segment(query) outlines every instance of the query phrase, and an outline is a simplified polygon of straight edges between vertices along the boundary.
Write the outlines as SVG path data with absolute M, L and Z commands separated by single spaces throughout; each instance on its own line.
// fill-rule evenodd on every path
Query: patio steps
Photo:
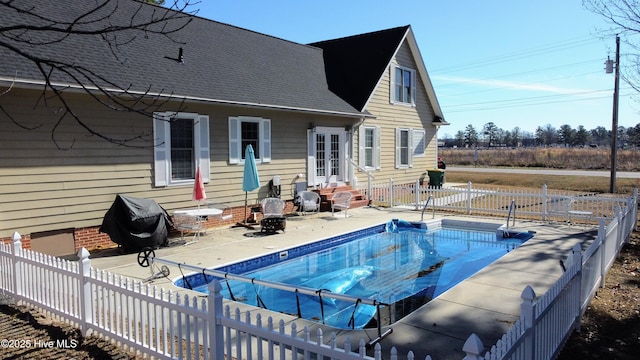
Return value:
M 347 191 L 352 192 L 353 196 L 350 203 L 350 209 L 360 207 L 369 206 L 369 201 L 358 190 L 354 190 L 351 186 L 346 185 L 344 186 L 330 187 L 318 189 L 312 191 L 319 193 L 321 200 L 320 211 L 331 211 L 331 200 L 334 194 L 341 191 Z

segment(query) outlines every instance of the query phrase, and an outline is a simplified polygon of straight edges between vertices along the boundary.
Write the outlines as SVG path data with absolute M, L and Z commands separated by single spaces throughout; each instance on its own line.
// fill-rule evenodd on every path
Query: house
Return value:
M 310 44 L 323 49 L 329 89 L 360 111 L 374 116 L 364 118 L 354 133 L 354 156 L 359 166 L 361 177 L 367 179 L 365 172 L 373 175 L 378 179 L 393 178 L 395 183 L 413 183 L 429 168 L 436 168 L 437 150 L 437 129 L 443 125 L 449 125 L 445 121 L 410 25 L 380 31 Z
M 25 245 L 62 255 L 111 243 L 107 236 L 97 231 L 116 194 L 152 198 L 169 211 L 196 206 L 191 197 L 196 167 L 200 167 L 209 199 L 233 207 L 237 216 L 244 213 L 245 194 L 241 188 L 244 158 L 243 150 L 248 143 L 254 146 L 262 187 L 248 194 L 250 206 L 278 189 L 282 198 L 291 202 L 299 186 L 319 187 L 353 183 L 365 171 L 375 172 L 376 178 L 392 177 L 396 180 L 414 182 L 426 168 L 435 166 L 437 126 L 445 124 L 410 26 L 309 45 L 300 44 L 191 15 L 177 14 L 156 6 L 135 1 L 113 1 L 94 12 L 90 3 L 79 5 L 69 0 L 45 2 L 26 0 L 13 5 L 25 11 L 0 5 L 0 22 L 3 26 L 43 25 L 44 19 L 74 20 L 75 34 L 36 30 L 5 32 L 0 41 L 11 46 L 0 46 L 0 182 L 0 239 L 8 239 L 15 230 L 22 234 Z M 100 26 L 128 24 L 133 20 L 152 18 L 160 13 L 172 17 L 166 26 L 174 30 L 167 34 L 129 29 L 105 36 L 88 31 Z M 343 84 L 338 78 L 347 66 L 355 77 Z M 269 180 L 278 176 L 281 188 L 273 189 Z M 52 72 L 50 59 L 59 61 Z M 360 165 L 358 170 L 349 159 Z M 22 52 L 10 50 L 13 45 Z

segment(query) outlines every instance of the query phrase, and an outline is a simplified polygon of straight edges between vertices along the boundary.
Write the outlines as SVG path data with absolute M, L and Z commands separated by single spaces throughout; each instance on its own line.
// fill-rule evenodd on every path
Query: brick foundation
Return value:
M 93 227 L 78 228 L 74 229 L 74 246 L 76 254 L 83 247 L 90 251 L 100 249 L 114 248 L 118 246 L 115 242 L 111 241 L 109 235 L 99 232 L 99 226 Z M 224 220 L 219 217 L 211 217 L 206 220 L 205 226 L 210 229 L 234 224 L 238 222 L 242 222 L 245 215 L 245 207 L 238 207 L 231 209 L 232 217 L 228 219 Z M 31 234 L 21 234 L 22 247 L 25 249 L 31 249 Z M 292 201 L 286 201 L 284 213 L 287 214 L 297 210 Z M 13 239 L 9 236 L 4 238 L 0 238 L 0 242 L 11 244 Z M 248 205 L 246 211 L 247 217 L 250 217 L 251 209 L 260 205 Z M 256 213 L 256 223 L 259 224 L 262 217 L 262 213 Z M 171 231 L 169 237 L 179 235 L 179 232 Z
M 31 238 L 29 234 L 25 235 L 21 235 L 22 248 L 25 248 L 30 249 L 31 247 Z M 0 238 L 0 242 L 4 243 L 5 244 L 12 244 L 13 242 L 12 238 L 10 237 L 6 237 L 4 238 Z
M 112 242 L 108 234 L 102 233 L 99 232 L 99 227 L 90 227 L 86 228 L 76 228 L 74 231 L 74 245 L 76 254 L 83 247 L 90 251 L 96 249 L 101 249 L 117 247 L 116 243 Z

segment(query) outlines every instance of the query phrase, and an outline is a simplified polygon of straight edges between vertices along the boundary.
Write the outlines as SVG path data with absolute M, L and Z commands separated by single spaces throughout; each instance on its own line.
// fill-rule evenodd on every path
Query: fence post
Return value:
M 393 199 L 393 180 L 391 177 L 389 180 L 389 207 L 392 208 L 393 208 L 394 204 Z
M 372 204 L 373 198 L 373 191 L 372 178 L 370 173 L 367 173 L 368 181 L 368 188 L 367 186 L 368 192 L 368 198 L 369 206 L 373 205 Z
M 484 358 L 480 355 L 484 349 L 484 346 L 480 338 L 473 332 L 465 342 L 462 349 L 466 354 L 463 360 L 480 360 Z
M 81 331 L 84 336 L 88 336 L 88 324 L 93 324 L 93 300 L 91 296 L 91 283 L 87 279 L 90 275 L 91 265 L 91 261 L 89 257 L 90 253 L 83 247 L 78 251 L 79 263 L 78 262 L 79 268 L 78 278 L 79 284 L 78 289 L 80 312 L 80 316 L 82 320 L 81 327 Z
M 628 243 L 630 239 L 631 231 L 632 233 L 633 229 L 632 223 L 637 222 L 637 217 L 631 217 L 634 213 L 632 208 L 635 204 L 630 196 L 625 204 L 625 208 L 623 212 L 624 222 L 625 224 L 623 232 L 624 239 L 623 243 Z
M 576 243 L 572 249 L 572 266 L 576 266 L 577 263 L 579 266 L 578 272 L 576 274 L 578 290 L 576 291 L 578 298 L 577 303 L 577 307 L 574 319 L 574 329 L 580 332 L 581 324 L 581 320 L 582 308 L 581 310 L 582 302 L 582 271 L 583 267 L 582 250 L 580 243 Z
M 467 184 L 467 215 L 470 215 L 471 213 L 471 204 L 472 196 L 471 194 L 472 184 L 470 180 Z
M 421 209 L 420 208 L 420 201 L 422 190 L 420 186 L 420 183 L 419 179 L 416 179 L 415 186 L 415 210 Z
M 525 338 L 524 349 L 525 359 L 535 359 L 535 330 L 533 327 L 535 315 L 534 312 L 534 302 L 536 295 L 533 289 L 530 285 L 527 285 L 520 296 L 523 300 L 521 304 L 521 319 L 523 327 L 523 331 Z
M 18 232 L 14 232 L 12 236 L 13 243 L 12 260 L 13 271 L 14 275 L 12 279 L 12 290 L 15 302 L 17 303 L 22 293 L 22 289 L 18 287 L 24 283 L 21 270 L 20 262 L 18 259 L 22 254 L 22 247 L 21 236 Z
M 208 287 L 209 291 L 208 300 L 208 321 L 209 343 L 209 359 L 224 359 L 224 339 L 223 328 L 217 320 L 223 316 L 223 297 L 221 293 L 222 287 L 218 280 L 213 280 Z
M 605 287 L 606 263 L 607 261 L 606 257 L 607 251 L 606 252 L 607 244 L 607 226 L 605 226 L 605 220 L 601 217 L 598 231 L 598 235 L 601 239 L 601 249 L 599 250 L 601 253 L 600 260 L 600 274 L 599 272 L 600 280 L 600 287 L 603 288 Z
M 637 221 L 637 204 L 634 198 L 629 197 L 624 211 L 625 215 L 625 222 L 626 224 L 624 232 L 625 239 L 625 243 L 629 243 L 631 233 L 635 230 L 635 228 Z
M 545 184 L 543 184 L 542 189 L 542 220 L 543 222 L 546 221 L 546 217 L 548 209 L 547 206 L 547 185 Z
M 618 225 L 616 233 L 616 241 L 615 243 L 616 245 L 614 257 L 617 257 L 618 253 L 625 241 L 624 236 L 624 224 L 623 213 L 620 204 L 617 204 L 615 210 L 615 217 L 616 217 L 618 221 Z

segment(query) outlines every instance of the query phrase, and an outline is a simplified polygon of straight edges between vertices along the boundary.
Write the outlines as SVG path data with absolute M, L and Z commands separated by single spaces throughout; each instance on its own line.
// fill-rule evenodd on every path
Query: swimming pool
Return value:
M 252 281 L 227 280 L 223 278 L 223 297 L 320 322 L 333 327 L 358 329 L 391 324 L 467 278 L 532 237 L 531 233 L 512 233 L 509 238 L 502 238 L 496 226 L 473 230 L 444 226 L 439 222 L 424 224 L 394 220 L 384 224 L 222 267 L 215 269 L 228 274 L 240 274 Z M 174 280 L 175 285 L 207 293 L 207 284 L 215 278 L 201 274 L 191 274 Z M 256 284 L 253 280 L 263 280 L 288 285 L 286 290 Z M 314 289 L 315 293 L 303 294 L 295 289 Z M 333 294 L 348 294 L 348 299 L 334 298 Z

